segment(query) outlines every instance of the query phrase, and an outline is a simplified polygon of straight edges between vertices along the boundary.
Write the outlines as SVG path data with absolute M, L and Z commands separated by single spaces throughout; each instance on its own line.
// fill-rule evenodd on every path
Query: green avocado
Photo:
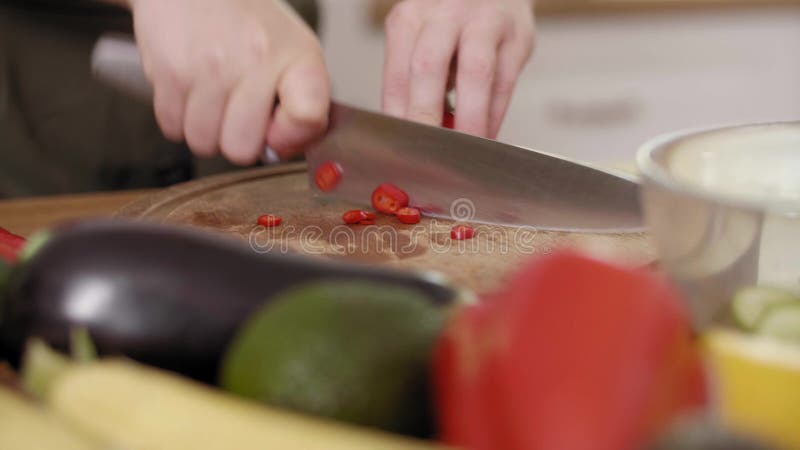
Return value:
M 284 292 L 270 301 L 246 323 L 235 338 L 224 359 L 220 379 L 224 389 L 268 404 L 351 423 L 415 436 L 428 437 L 432 435 L 432 404 L 429 394 L 429 363 L 434 343 L 446 321 L 447 310 L 415 290 L 371 282 L 331 281 L 307 285 Z

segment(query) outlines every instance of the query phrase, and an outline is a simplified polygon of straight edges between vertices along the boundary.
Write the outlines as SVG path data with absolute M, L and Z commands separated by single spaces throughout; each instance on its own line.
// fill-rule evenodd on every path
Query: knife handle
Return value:
M 144 72 L 139 51 L 132 36 L 118 33 L 109 33 L 101 36 L 95 44 L 91 57 L 91 67 L 93 76 L 99 80 L 145 102 L 152 103 L 153 89 Z
M 97 79 L 135 98 L 148 103 L 152 103 L 153 95 L 153 89 L 144 72 L 140 54 L 134 39 L 131 35 L 116 33 L 108 33 L 100 36 L 93 49 L 91 57 L 91 68 L 93 76 Z M 268 165 L 273 165 L 281 162 L 277 152 L 266 145 L 261 160 Z

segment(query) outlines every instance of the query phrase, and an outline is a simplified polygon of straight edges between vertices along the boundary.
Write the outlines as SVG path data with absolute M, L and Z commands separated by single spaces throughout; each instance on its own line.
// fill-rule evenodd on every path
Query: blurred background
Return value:
M 537 0 L 537 45 L 532 61 L 523 73 L 499 140 L 602 164 L 630 165 L 638 145 L 654 135 L 683 128 L 742 122 L 800 119 L 800 1 L 725 0 Z M 379 110 L 383 42 L 382 21 L 395 0 L 320 0 L 322 37 L 334 83 L 334 94 L 340 101 Z

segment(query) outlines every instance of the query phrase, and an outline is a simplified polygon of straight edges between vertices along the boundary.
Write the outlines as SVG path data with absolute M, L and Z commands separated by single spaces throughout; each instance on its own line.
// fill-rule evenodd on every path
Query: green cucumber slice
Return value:
M 775 306 L 787 304 L 796 304 L 800 305 L 800 299 L 790 292 L 776 288 L 761 286 L 750 286 L 742 289 L 735 294 L 732 304 L 732 310 L 734 318 L 740 327 L 748 331 L 753 331 L 758 325 L 767 310 Z
M 774 305 L 765 312 L 763 317 L 759 322 L 756 330 L 757 334 L 775 337 L 789 342 L 800 343 L 800 303 L 794 303 L 792 304 Z

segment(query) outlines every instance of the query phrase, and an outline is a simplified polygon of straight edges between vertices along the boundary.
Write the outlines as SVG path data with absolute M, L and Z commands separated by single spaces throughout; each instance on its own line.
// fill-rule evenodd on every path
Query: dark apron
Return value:
M 168 142 L 159 131 L 150 106 L 132 99 L 94 80 L 90 73 L 90 52 L 99 35 L 111 31 L 132 33 L 130 15 L 122 10 L 88 1 L 46 0 L 0 1 L 0 198 L 166 186 L 195 177 L 233 169 L 220 158 L 209 160 L 195 160 L 185 145 Z M 292 1 L 309 23 L 316 27 L 317 11 L 313 0 Z

